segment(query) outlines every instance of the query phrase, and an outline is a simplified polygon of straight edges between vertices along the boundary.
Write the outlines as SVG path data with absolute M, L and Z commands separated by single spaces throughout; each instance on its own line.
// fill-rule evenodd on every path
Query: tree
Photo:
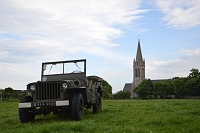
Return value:
M 160 98 L 166 98 L 168 94 L 169 96 L 170 94 L 170 90 L 171 84 L 170 86 L 169 82 L 161 81 L 163 82 L 157 82 L 152 85 L 154 85 L 154 89 L 153 93 L 155 97 Z M 155 95 L 156 94 L 158 95 Z
M 131 95 L 131 92 L 129 91 L 122 91 L 122 90 L 118 92 L 114 94 L 113 93 L 113 97 L 116 99 L 129 99 Z
M 165 87 L 163 83 L 161 82 L 157 82 L 153 83 L 154 88 L 153 86 L 153 94 L 155 98 L 160 98 L 164 97 L 165 93 L 164 89 L 165 91 Z
M 187 78 L 186 87 L 188 91 L 188 95 L 195 96 L 200 96 L 200 73 L 198 69 L 192 68 L 190 71 L 189 76 Z
M 200 77 L 200 73 L 198 69 L 192 68 L 190 71 L 188 78 L 199 78 Z
M 187 94 L 186 84 L 185 83 L 183 78 L 175 78 L 174 81 L 175 91 L 175 95 L 177 98 L 181 98 L 183 96 Z
M 103 90 L 102 88 L 103 94 L 103 98 L 110 99 L 112 98 L 112 86 L 105 80 L 103 80 Z
M 174 83 L 172 79 L 170 79 L 160 82 L 156 82 L 152 85 L 154 86 L 153 95 L 158 98 L 161 98 L 172 97 L 170 96 L 175 95 L 175 90 Z
M 112 99 L 113 98 L 112 94 L 110 94 L 107 90 L 108 87 L 104 87 L 103 92 L 103 98 L 108 99 Z
M 8 87 L 4 89 L 4 96 L 7 98 L 11 98 L 13 94 L 14 95 L 16 92 L 10 87 Z
M 165 87 L 165 91 L 164 89 L 165 93 L 165 97 L 168 97 L 172 95 L 175 95 L 175 89 L 174 84 L 172 79 L 167 79 L 169 80 L 165 80 L 163 83 Z
M 188 94 L 192 96 L 200 96 L 200 78 L 191 78 L 187 81 L 186 86 L 188 90 Z
M 5 90 L 1 89 L 0 90 L 0 101 L 2 101 L 3 95 L 3 91 Z
M 139 97 L 145 99 L 152 96 L 150 95 L 153 95 L 153 84 L 151 80 L 149 79 L 144 79 L 134 90 L 134 92 L 138 94 Z

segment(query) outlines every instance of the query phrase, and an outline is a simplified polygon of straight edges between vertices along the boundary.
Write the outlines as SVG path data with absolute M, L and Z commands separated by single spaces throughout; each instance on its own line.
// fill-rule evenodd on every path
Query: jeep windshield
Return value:
M 42 75 L 50 75 L 65 74 L 81 73 L 84 73 L 85 71 L 85 61 L 83 60 L 76 60 L 72 61 L 65 61 L 55 62 L 51 62 L 43 63 L 42 68 Z

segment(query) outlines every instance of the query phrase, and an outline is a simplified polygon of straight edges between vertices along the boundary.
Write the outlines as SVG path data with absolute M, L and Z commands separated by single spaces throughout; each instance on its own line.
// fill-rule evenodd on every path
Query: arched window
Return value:
M 140 68 L 138 68 L 137 72 L 138 72 L 137 76 L 140 77 Z
M 135 77 L 137 77 L 137 68 L 135 68 Z

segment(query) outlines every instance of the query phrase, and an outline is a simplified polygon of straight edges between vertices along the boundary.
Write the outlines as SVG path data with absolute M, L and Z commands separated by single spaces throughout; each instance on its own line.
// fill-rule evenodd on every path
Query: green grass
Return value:
M 131 132 L 138 133 L 196 133 L 200 132 L 200 101 L 198 100 L 103 100 L 103 112 L 96 114 L 92 114 L 92 110 L 90 108 L 89 110 L 85 109 L 85 116 L 83 120 L 78 122 L 72 121 L 70 114 L 53 115 L 53 114 L 46 115 L 36 116 L 36 118 L 32 123 L 22 124 L 19 122 L 18 113 L 18 101 L 0 102 L 0 132 L 5 133 L 28 133 L 61 133 L 59 132 L 67 133 L 65 132 L 72 133 L 133 133 Z

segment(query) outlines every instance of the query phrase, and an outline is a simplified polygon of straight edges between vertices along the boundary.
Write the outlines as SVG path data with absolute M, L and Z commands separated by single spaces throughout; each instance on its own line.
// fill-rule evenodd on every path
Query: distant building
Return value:
M 142 81 L 143 80 L 145 79 L 145 61 L 142 56 L 141 48 L 140 44 L 140 40 L 138 40 L 138 45 L 137 49 L 136 58 L 134 58 L 133 65 L 133 77 L 132 88 L 131 93 L 132 91 L 132 97 L 136 97 L 137 96 L 136 93 L 133 92 L 133 91 Z
M 132 83 L 125 83 L 125 85 L 123 89 L 123 91 L 130 91 L 131 93 L 131 97 L 137 97 L 137 94 L 132 91 L 142 82 L 142 80 L 146 79 L 145 78 L 145 60 L 142 56 L 142 53 L 140 44 L 140 40 L 138 40 L 138 44 L 137 49 L 136 58 L 134 58 L 133 65 L 133 79 Z M 155 82 L 161 82 L 167 79 L 159 79 L 157 80 L 152 80 L 153 84 Z
M 132 83 L 125 83 L 125 85 L 123 91 L 131 91 L 132 85 Z
M 136 93 L 133 92 L 134 88 L 140 83 L 141 83 L 141 81 L 145 79 L 145 61 L 142 56 L 141 48 L 140 44 L 140 40 L 138 40 L 138 45 L 137 49 L 136 58 L 134 58 L 133 65 L 133 82 L 131 83 L 126 83 L 124 87 L 123 91 L 127 91 L 127 90 L 131 92 L 131 97 L 137 97 Z
M 20 95 L 21 94 L 26 94 L 26 90 L 14 90 L 16 93 Z

